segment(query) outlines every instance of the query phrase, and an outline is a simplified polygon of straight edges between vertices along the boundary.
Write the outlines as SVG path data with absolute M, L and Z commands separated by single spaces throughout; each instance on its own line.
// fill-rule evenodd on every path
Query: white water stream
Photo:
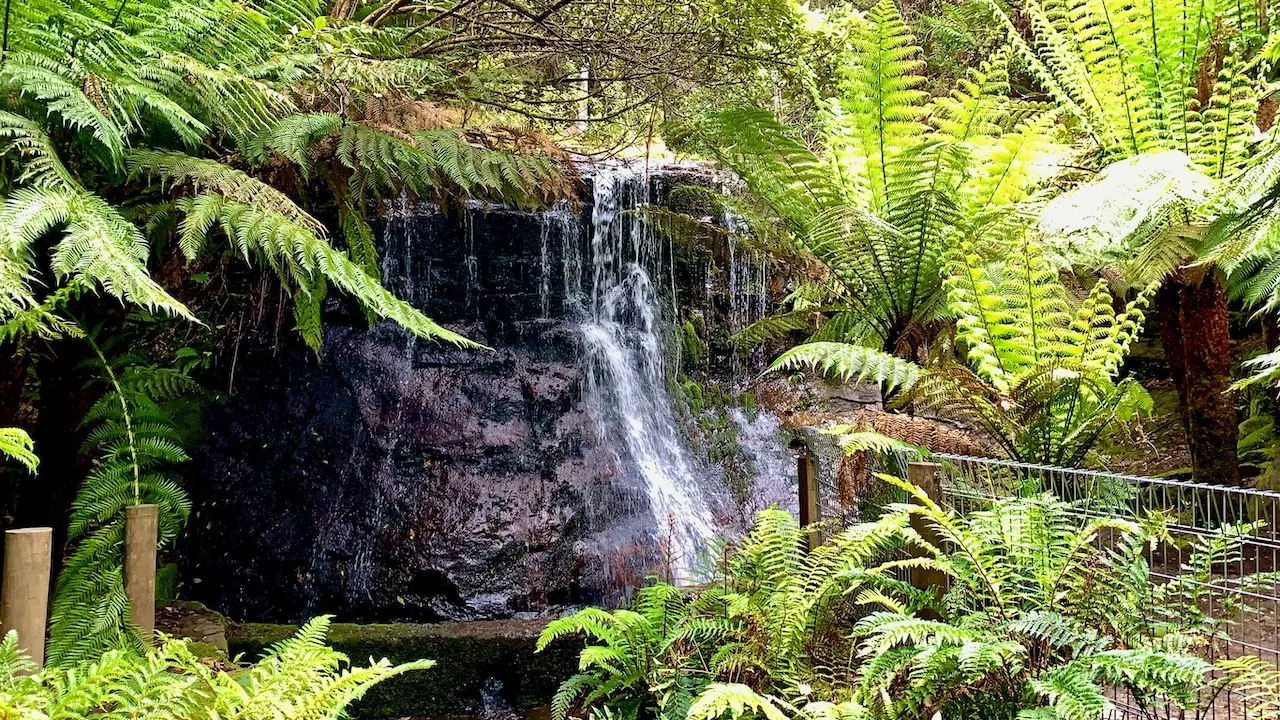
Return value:
M 618 442 L 620 465 L 635 472 L 645 488 L 658 529 L 661 554 L 673 578 L 686 579 L 698 553 L 718 532 L 699 479 L 706 474 L 687 449 L 667 393 L 660 299 L 649 270 L 659 265 L 662 244 L 642 217 L 620 213 L 647 204 L 648 179 L 641 171 L 621 168 L 600 172 L 595 178 L 591 234 L 591 276 L 586 321 L 581 325 L 588 394 L 598 414 L 602 433 Z

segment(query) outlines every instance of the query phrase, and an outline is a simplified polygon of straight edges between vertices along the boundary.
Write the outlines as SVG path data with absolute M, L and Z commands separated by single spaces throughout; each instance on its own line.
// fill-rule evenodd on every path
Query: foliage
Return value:
M 906 492 L 912 502 L 888 506 L 878 520 L 850 526 L 809 552 L 802 530 L 788 514 L 774 510 L 759 514 L 755 528 L 736 546 L 728 546 L 705 584 L 686 590 L 660 584 L 641 590 L 631 611 L 586 610 L 550 624 L 540 641 L 540 648 L 566 634 L 583 633 L 593 642 L 581 654 L 581 672 L 563 684 L 553 707 L 558 719 L 578 710 L 604 717 L 742 718 L 823 720 L 944 716 L 997 718 L 1034 717 L 1098 720 L 1109 706 L 1103 688 L 1118 685 L 1154 708 L 1164 699 L 1192 707 L 1210 665 L 1184 652 L 1204 648 L 1203 626 L 1179 615 L 1202 599 L 1185 596 L 1197 579 L 1153 598 L 1145 552 L 1148 543 L 1166 537 L 1161 517 L 1142 523 L 1099 517 L 1047 495 L 1002 500 L 964 517 L 937 506 L 922 491 L 896 478 L 881 477 Z M 937 571 L 949 581 L 946 590 L 924 590 L 898 579 L 903 571 Z M 1226 532 L 1214 548 L 1238 547 L 1238 536 Z M 1210 565 L 1224 557 L 1211 551 L 1203 557 Z
M 347 657 L 323 645 L 329 619 L 322 616 L 305 625 L 297 635 L 272 647 L 263 658 L 251 666 L 230 670 L 214 669 L 198 659 L 187 641 L 165 639 L 158 648 L 149 648 L 142 654 L 118 648 L 69 668 L 50 667 L 36 674 L 17 648 L 16 635 L 11 632 L 0 645 L 0 715 L 25 720 L 45 718 L 154 718 L 158 720 L 197 720 L 235 717 L 250 720 L 304 720 L 344 717 L 344 708 L 378 683 L 402 673 L 432 667 L 432 661 L 422 661 L 393 665 L 384 658 L 365 667 L 349 668 Z
M 499 128 L 489 133 L 465 132 L 450 124 L 454 116 L 424 101 L 443 68 L 408 54 L 404 29 L 326 19 L 326 4 L 315 1 L 242 3 L 159 0 L 144 3 L 31 1 L 5 8 L 0 109 L 0 238 L 6 251 L 0 261 L 0 322 L 44 307 L 32 284 L 45 267 L 44 247 L 52 239 L 48 267 L 59 281 L 167 315 L 192 318 L 191 311 L 147 272 L 154 244 L 166 242 L 174 219 L 181 219 L 178 245 L 189 260 L 209 251 L 208 235 L 223 235 L 242 259 L 267 265 L 313 306 L 326 283 L 354 296 L 375 316 L 390 319 L 425 337 L 469 345 L 386 291 L 373 271 L 368 240 L 352 217 L 364 215 L 370 202 L 405 191 L 437 200 L 469 195 L 522 204 L 563 198 L 572 188 L 560 152 L 538 134 Z M 342 245 L 315 214 L 329 203 L 343 207 Z M 40 325 L 46 334 L 59 335 L 65 317 L 51 310 Z M 311 327 L 305 337 L 318 348 L 319 333 Z
M 776 361 L 772 369 L 813 368 L 835 376 L 884 383 L 889 390 L 901 389 L 894 403 L 971 422 L 1014 459 L 1069 467 L 1081 463 L 1101 437 L 1139 414 L 1150 411 L 1150 398 L 1134 379 L 1119 379 L 1120 365 L 1142 327 L 1153 286 L 1142 293 L 1117 315 L 1106 283 L 1100 281 L 1082 302 L 1075 301 L 1039 247 L 1025 236 L 1007 247 L 1001 262 L 986 263 L 967 242 L 948 255 L 948 303 L 957 323 L 956 340 L 969 362 L 966 367 L 940 352 L 922 366 L 867 347 L 837 342 L 806 343 L 789 350 Z
M 862 696 L 867 705 L 890 717 L 927 717 L 933 714 L 1013 718 L 1039 707 L 1038 716 L 1077 720 L 1101 717 L 1108 704 L 1103 685 L 1123 686 L 1144 704 L 1166 697 L 1186 707 L 1194 702 L 1209 663 L 1179 652 L 1192 643 L 1172 627 L 1164 631 L 1147 627 L 1150 579 L 1144 551 L 1152 531 L 1141 524 L 1105 517 L 1090 518 L 1049 495 L 1005 501 L 962 516 L 938 506 L 920 490 L 894 478 L 883 478 L 912 494 L 912 504 L 899 506 L 897 512 L 921 519 L 924 529 L 911 538 L 923 556 L 916 566 L 939 571 L 949 579 L 940 619 L 923 618 L 892 606 L 863 618 L 854 629 L 863 659 Z
M 1273 720 L 1280 716 L 1280 672 L 1274 664 L 1254 655 L 1244 655 L 1238 658 L 1219 661 L 1218 666 L 1227 671 L 1228 683 L 1231 689 L 1238 693 L 1242 702 L 1246 704 L 1252 717 L 1256 717 L 1262 720 Z
M 1182 635 L 1190 640 L 1201 655 L 1208 657 L 1227 657 L 1222 651 L 1228 642 L 1229 628 L 1252 622 L 1260 611 L 1245 598 L 1274 586 L 1280 574 L 1274 571 L 1243 572 L 1229 590 L 1216 581 L 1228 563 L 1243 561 L 1245 540 L 1256 537 L 1265 522 L 1259 521 L 1254 523 L 1222 526 L 1212 533 L 1193 535 L 1190 539 L 1162 538 L 1165 543 L 1176 547 L 1184 555 L 1177 576 L 1152 588 L 1150 604 L 1158 622 L 1177 628 Z
M 914 461 L 923 459 L 928 453 L 927 449 L 873 431 L 861 430 L 856 425 L 835 425 L 824 430 L 825 433 L 836 435 L 841 446 L 846 454 L 867 453 L 882 457 L 893 456 L 905 456 Z
M 0 428 L 0 454 L 17 461 L 31 472 L 35 472 L 39 463 L 39 458 L 35 455 L 33 442 L 28 434 L 24 430 L 17 428 Z
M 824 701 L 811 702 L 799 707 L 776 696 L 762 695 L 739 683 L 712 683 L 699 697 L 689 714 L 689 720 L 716 720 L 727 715 L 732 718 L 749 717 L 762 717 L 768 720 L 788 720 L 793 717 L 799 720 L 862 720 L 873 716 L 862 706 L 852 702 L 833 703 Z
M 552 701 L 553 716 L 558 720 L 564 720 L 575 705 L 587 707 L 606 699 L 613 709 L 628 718 L 639 718 L 643 707 L 656 705 L 660 709 L 672 700 L 663 695 L 653 696 L 653 689 L 662 685 L 661 660 L 675 626 L 683 600 L 675 587 L 664 584 L 658 584 L 638 591 L 633 602 L 633 609 L 610 612 L 589 607 L 569 617 L 552 621 L 540 636 L 537 646 L 539 652 L 559 637 L 570 634 L 584 634 L 596 643 L 582 652 L 578 673 L 562 684 Z M 676 699 L 677 711 L 681 703 Z
M 131 354 L 109 355 L 113 342 L 100 347 L 91 335 L 87 340 L 96 355 L 87 365 L 100 377 L 106 391 L 85 416 L 82 424 L 88 433 L 80 452 L 93 458 L 93 469 L 81 486 L 72 505 L 68 539 L 73 548 L 58 578 L 53 599 L 48 658 L 50 665 L 69 667 L 94 657 L 109 647 L 139 643 L 130 623 L 124 583 L 122 550 L 126 507 L 145 503 L 159 506 L 159 547 L 163 547 L 175 538 L 186 521 L 191 506 L 186 493 L 178 483 L 174 468 L 190 459 L 181 444 L 180 433 L 162 403 L 198 392 L 200 387 L 182 371 L 146 364 L 141 357 Z
M 1015 21 L 996 0 L 983 0 L 996 20 L 1007 29 L 1010 40 L 1039 84 L 1081 125 L 1082 130 L 1113 160 L 1166 151 L 1181 151 L 1206 175 L 1220 179 L 1232 176 L 1248 165 L 1258 96 L 1248 73 L 1257 68 L 1249 62 L 1262 37 L 1264 20 L 1256 7 L 1219 2 L 1168 0 L 1144 4 L 1125 4 L 1113 1 L 1080 4 L 1054 0 L 1017 0 Z
M 945 254 L 964 240 L 980 246 L 1008 236 L 1031 218 L 1021 207 L 1045 178 L 1046 158 L 1053 150 L 1053 111 L 1008 97 L 1008 55 L 1001 50 L 958 83 L 947 96 L 932 100 L 922 90 L 920 50 L 891 0 L 882 0 L 855 28 L 848 51 L 841 57 L 837 95 L 822 104 L 818 150 L 811 150 L 797 133 L 764 110 L 743 107 L 710 115 L 703 128 L 715 156 L 734 171 L 790 232 L 778 252 L 797 253 L 814 260 L 821 273 L 805 282 L 791 299 L 792 311 L 764 320 L 744 334 L 756 340 L 804 327 L 814 312 L 829 320 L 815 339 L 846 341 L 906 354 L 924 344 L 943 311 Z
M 657 139 L 660 131 L 670 142 L 683 133 L 671 132 L 700 110 L 735 98 L 742 102 L 773 102 L 802 118 L 813 109 L 802 83 L 811 75 L 826 75 L 824 59 L 842 38 L 808 31 L 807 17 L 819 12 L 786 0 L 650 0 L 622 5 L 601 0 L 477 0 L 463 3 L 337 2 L 366 24 L 397 29 L 413 41 L 408 49 L 416 58 L 441 64 L 457 75 L 445 87 L 460 100 L 512 117 L 561 129 L 566 136 L 596 149 L 623 149 Z
M 927 64 L 927 89 L 931 95 L 943 95 L 973 67 L 977 66 L 1005 43 L 1003 28 L 993 24 L 984 4 L 978 0 L 960 0 L 959 2 L 927 3 L 922 6 L 914 5 L 908 19 L 920 38 Z M 1012 91 L 1020 95 L 1022 80 L 1015 56 L 1010 69 Z
M 595 643 L 582 652 L 580 672 L 563 684 L 552 706 L 559 720 L 575 709 L 605 706 L 631 719 L 650 712 L 664 718 L 684 718 L 696 706 L 699 712 L 713 712 L 705 693 L 717 681 L 796 701 L 816 687 L 825 690 L 846 681 L 832 661 L 844 662 L 836 629 L 843 592 L 856 583 L 861 569 L 897 545 L 902 517 L 845 529 L 812 551 L 805 550 L 804 531 L 785 511 L 767 510 L 758 515 L 753 530 L 717 560 L 700 591 L 691 592 L 662 583 L 639 590 L 631 610 L 608 612 L 591 608 L 549 624 L 539 642 L 540 649 L 565 634 L 584 634 Z
M 1119 265 L 1136 284 L 1160 280 L 1191 265 L 1216 265 L 1227 273 L 1232 294 L 1249 305 L 1274 310 L 1280 303 L 1277 287 L 1276 219 L 1270 199 L 1280 179 L 1276 140 L 1265 106 L 1272 91 L 1265 80 L 1268 65 L 1259 48 L 1272 47 L 1263 6 L 1193 0 L 1171 0 L 1134 4 L 1111 0 L 1077 4 L 1060 0 L 1018 0 L 1011 15 L 996 0 L 983 0 L 996 21 L 1003 25 L 1029 71 L 1101 151 L 1106 167 L 1096 180 L 1049 205 L 1042 224 L 1070 261 L 1093 265 Z M 1272 362 L 1265 358 L 1257 362 L 1258 380 L 1273 381 Z

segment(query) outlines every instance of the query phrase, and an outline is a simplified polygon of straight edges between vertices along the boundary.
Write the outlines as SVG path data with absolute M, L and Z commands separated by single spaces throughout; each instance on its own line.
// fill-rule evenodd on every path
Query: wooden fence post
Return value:
M 0 637 L 15 630 L 18 638 L 18 646 L 38 668 L 43 667 L 52 555 L 53 534 L 52 527 L 11 529 L 5 532 L 5 542 L 2 592 L 0 596 Z
M 131 622 L 139 632 L 144 642 L 150 644 L 154 641 L 156 565 L 158 536 L 158 505 L 136 505 L 125 508 L 125 531 L 124 577 L 126 593 L 130 608 Z
M 908 464 L 908 480 L 923 491 L 928 497 L 936 503 L 941 501 L 942 494 L 938 476 L 941 466 L 934 463 L 917 462 Z M 937 570 L 914 567 L 911 571 L 911 585 L 920 589 L 932 589 L 940 595 L 947 588 L 947 579 L 945 574 Z M 912 515 L 911 526 L 921 537 L 934 546 L 941 547 L 941 539 L 935 530 L 919 517 Z M 914 504 L 919 504 L 919 500 L 913 497 L 910 501 Z
M 799 502 L 800 525 L 807 528 L 821 520 L 819 506 L 819 491 L 817 465 L 815 456 L 808 447 L 804 447 L 798 458 Z M 811 550 L 819 544 L 819 534 L 817 528 L 812 528 L 806 533 L 808 546 Z

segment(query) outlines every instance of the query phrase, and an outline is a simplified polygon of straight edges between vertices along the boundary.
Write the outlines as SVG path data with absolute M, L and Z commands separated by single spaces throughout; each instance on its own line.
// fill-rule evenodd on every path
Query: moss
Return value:
M 703 386 L 697 382 L 689 379 L 682 375 L 679 384 L 685 399 L 688 408 L 691 415 L 696 416 L 700 414 L 705 408 L 706 403 L 705 399 Z
M 698 367 L 706 357 L 708 348 L 706 344 L 702 339 L 699 331 L 693 320 L 685 322 L 681 328 L 681 341 L 684 357 L 689 367 Z
M 426 658 L 437 662 L 434 668 L 397 677 L 375 687 L 350 709 L 353 720 L 378 720 L 401 717 L 436 717 L 479 714 L 482 710 L 480 689 L 493 677 L 501 682 L 505 701 L 520 710 L 547 705 L 561 682 L 576 671 L 579 644 L 561 641 L 541 653 L 534 653 L 537 636 L 545 623 L 530 621 L 494 621 L 469 623 L 356 625 L 334 623 L 329 634 L 329 643 L 357 664 L 386 657 L 394 663 Z M 232 655 L 243 654 L 243 660 L 255 660 L 269 646 L 294 634 L 297 626 L 250 624 L 233 628 L 229 641 Z
M 209 642 L 190 641 L 187 648 L 198 658 L 205 659 L 226 661 L 229 656 L 214 644 Z
M 158 605 L 167 605 L 175 602 L 177 595 L 179 572 L 176 563 L 165 563 L 158 568 L 155 579 L 156 595 L 156 601 Z

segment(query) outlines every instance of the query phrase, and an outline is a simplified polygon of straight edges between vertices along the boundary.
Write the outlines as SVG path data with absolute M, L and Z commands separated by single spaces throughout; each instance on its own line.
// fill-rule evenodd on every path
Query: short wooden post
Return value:
M 38 668 L 43 666 L 52 555 L 53 534 L 52 527 L 11 529 L 5 532 L 3 587 L 0 593 L 0 637 L 14 630 L 17 634 L 18 646 Z
M 126 508 L 125 519 L 124 577 L 126 593 L 130 607 L 131 622 L 147 644 L 153 643 L 155 622 L 156 566 L 158 535 L 158 505 L 135 505 Z
M 909 463 L 908 470 L 908 480 L 923 491 L 933 502 L 941 502 L 941 490 L 938 477 L 941 466 L 936 463 Z M 932 589 L 940 594 L 946 590 L 947 579 L 944 573 L 933 569 L 913 568 L 911 572 L 911 584 L 918 589 Z M 936 547 L 941 547 L 942 541 L 938 533 L 920 517 L 914 515 L 911 520 L 911 527 L 925 540 Z M 919 500 L 912 497 L 912 504 L 919 504 Z
M 818 476 L 816 459 L 812 451 L 805 447 L 798 456 L 799 503 L 800 523 L 802 527 L 809 528 L 820 521 Z M 815 548 L 819 543 L 819 534 L 816 527 L 812 527 L 806 534 L 809 549 Z

